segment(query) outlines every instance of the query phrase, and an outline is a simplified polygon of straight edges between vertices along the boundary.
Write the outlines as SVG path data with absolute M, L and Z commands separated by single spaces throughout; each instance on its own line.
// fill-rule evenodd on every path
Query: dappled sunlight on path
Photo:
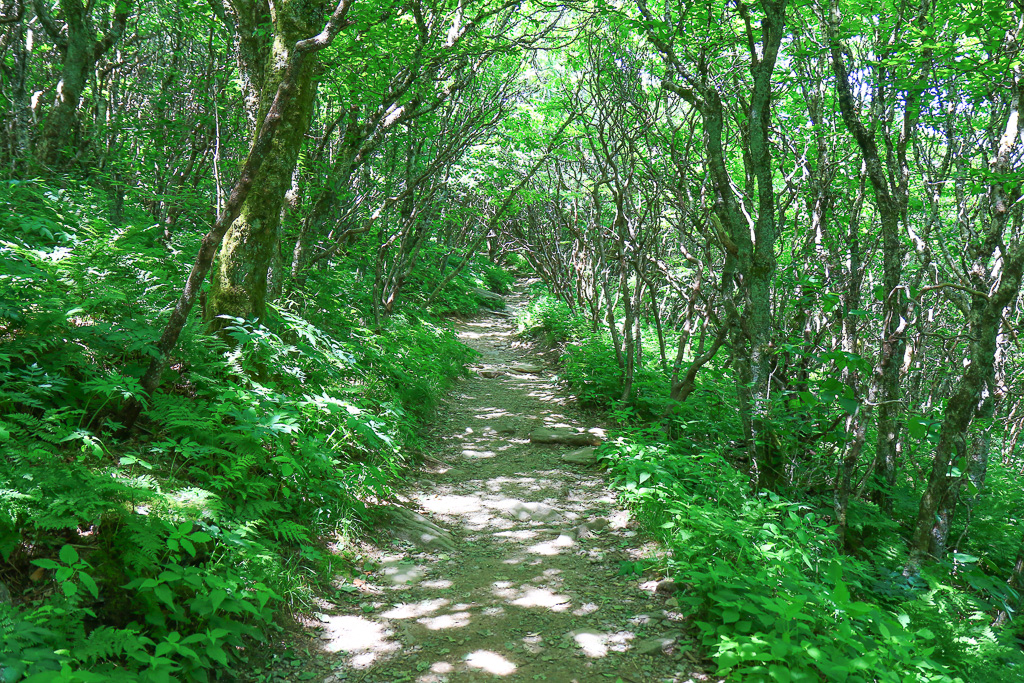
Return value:
M 456 549 L 439 552 L 396 543 L 379 554 L 377 571 L 360 584 L 352 606 L 358 613 L 329 616 L 321 625 L 325 651 L 336 654 L 335 674 L 325 681 L 446 683 L 452 681 L 549 681 L 560 683 L 621 680 L 635 683 L 712 680 L 697 672 L 687 642 L 677 636 L 685 626 L 649 585 L 644 591 L 637 578 L 620 575 L 622 565 L 639 559 L 641 543 L 596 470 L 581 470 L 560 460 L 569 447 L 531 444 L 530 433 L 537 428 L 572 427 L 603 437 L 605 432 L 574 412 L 560 391 L 553 370 L 514 337 L 510 319 L 495 315 L 457 325 L 461 339 L 481 353 L 473 376 L 461 385 L 442 408 L 430 461 L 437 464 L 403 494 L 409 506 L 452 533 Z M 643 646 L 668 628 L 675 628 L 674 645 L 663 650 Z

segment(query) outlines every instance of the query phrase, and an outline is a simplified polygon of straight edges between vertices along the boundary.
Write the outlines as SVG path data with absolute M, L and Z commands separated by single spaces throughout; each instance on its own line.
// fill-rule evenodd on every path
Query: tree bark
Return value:
M 314 30 L 316 17 L 311 15 L 305 3 L 293 0 L 276 4 L 271 13 L 275 35 L 265 71 L 258 120 L 262 120 L 269 109 L 284 78 L 289 75 L 293 80 L 294 94 L 281 104 L 280 123 L 257 177 L 238 215 L 224 237 L 214 273 L 205 317 L 212 332 L 219 332 L 235 318 L 260 321 L 265 316 L 269 270 L 278 246 L 280 221 L 286 193 L 291 186 L 293 170 L 310 122 L 316 88 L 313 77 L 316 61 L 313 55 L 299 61 L 294 73 L 289 73 L 297 43 Z
M 889 150 L 884 167 L 874 130 L 869 130 L 861 120 L 850 85 L 850 79 L 838 33 L 841 20 L 834 0 L 830 4 L 825 26 L 841 115 L 860 150 L 875 197 L 875 202 L 881 221 L 883 264 L 882 314 L 883 324 L 879 354 L 874 371 L 874 383 L 877 388 L 877 436 L 873 499 L 887 514 L 892 512 L 892 488 L 895 483 L 900 407 L 900 365 L 906 340 L 906 318 L 907 300 L 902 282 L 902 271 L 905 249 L 900 236 L 900 221 L 907 208 L 909 199 L 909 167 L 907 161 L 907 148 L 914 134 L 920 111 L 920 95 L 926 84 L 925 66 L 920 67 L 913 83 L 907 90 L 901 130 L 895 140 L 886 140 Z M 923 3 L 915 23 L 924 25 L 927 3 Z M 924 50 L 922 59 L 927 62 L 928 50 Z
M 772 77 L 785 31 L 787 0 L 763 0 L 759 4 L 764 13 L 760 26 L 760 50 L 756 44 L 755 33 L 747 6 L 739 2 L 737 11 L 746 29 L 752 84 L 751 100 L 743 112 L 748 123 L 742 151 L 756 185 L 757 216 L 751 225 L 742 211 L 729 172 L 724 141 L 726 114 L 719 86 L 708 73 L 691 74 L 672 47 L 651 29 L 647 36 L 658 49 L 669 68 L 683 83 L 667 77 L 661 86 L 692 104 L 699 111 L 703 124 L 708 168 L 716 196 L 712 215 L 725 251 L 728 277 L 722 276 L 740 413 L 754 488 L 777 489 L 783 482 L 782 452 L 775 447 L 770 425 L 769 379 L 771 354 L 771 293 L 776 265 L 774 247 L 776 239 L 775 208 L 776 204 L 771 163 L 770 130 Z M 645 0 L 636 0 L 642 15 L 651 23 L 655 20 Z
M 976 295 L 970 318 L 970 365 L 947 403 L 928 482 L 920 502 L 918 516 L 911 539 L 910 551 L 906 569 L 906 574 L 916 574 L 926 559 L 939 557 L 945 553 L 949 522 L 935 521 L 943 500 L 950 494 L 951 479 L 949 469 L 955 458 L 962 460 L 963 468 L 967 467 L 967 436 L 974 414 L 981 408 L 979 404 L 995 362 L 996 339 L 1004 308 L 1019 294 L 1024 263 L 1024 246 L 1019 245 L 1016 250 L 1004 256 L 1005 262 L 999 284 L 991 296 Z
M 835 518 L 837 526 L 837 547 L 842 551 L 847 551 L 847 537 L 849 501 L 853 490 L 853 481 L 866 439 L 866 432 L 871 406 L 875 401 L 875 391 L 873 383 L 869 391 L 868 400 L 860 405 L 855 412 L 847 417 L 845 427 L 848 439 L 839 467 L 834 506 Z M 848 285 L 844 305 L 842 349 L 852 357 L 860 354 L 860 343 L 858 326 L 859 316 L 851 315 L 851 311 L 860 310 L 864 272 L 860 241 L 860 211 L 864 197 L 865 183 L 862 175 L 859 189 L 850 220 L 847 239 L 849 262 Z M 848 365 L 844 370 L 845 384 L 856 397 L 860 392 L 860 371 Z

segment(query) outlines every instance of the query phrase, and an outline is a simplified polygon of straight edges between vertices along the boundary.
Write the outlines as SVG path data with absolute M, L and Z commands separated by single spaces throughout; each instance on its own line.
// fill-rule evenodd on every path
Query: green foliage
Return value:
M 618 400 L 622 392 L 622 375 L 613 349 L 601 336 L 591 335 L 566 347 L 564 377 L 576 394 L 581 405 L 589 407 L 609 407 Z
M 748 476 L 737 469 L 732 443 L 741 438 L 731 379 L 714 366 L 704 369 L 688 402 L 671 404 L 666 400 L 668 377 L 658 368 L 638 367 L 634 401 L 621 404 L 622 377 L 609 337 L 574 325 L 566 307 L 542 291 L 522 318 L 521 329 L 561 334 L 565 345 L 563 376 L 583 404 L 604 409 L 623 430 L 598 451 L 621 498 L 642 526 L 666 546 L 669 559 L 623 562 L 619 573 L 633 576 L 658 565 L 685 588 L 674 599 L 696 628 L 700 642 L 726 680 L 758 681 L 941 682 L 1020 679 L 1024 660 L 1008 629 L 997 632 L 989 626 L 993 609 L 1012 605 L 1017 596 L 995 577 L 1008 575 L 1015 555 L 1012 544 L 990 560 L 989 573 L 980 570 L 978 558 L 968 555 L 921 578 L 903 576 L 904 545 L 897 525 L 875 506 L 854 499 L 849 508 L 847 540 L 857 546 L 856 558 L 838 552 L 829 494 L 817 503 L 799 503 L 771 494 L 751 495 Z M 812 376 L 803 389 L 782 394 L 769 407 L 777 446 L 796 452 L 800 443 L 839 444 L 835 415 L 846 411 L 847 388 L 828 375 Z M 1001 522 L 1019 508 L 1015 493 L 986 502 L 974 512 L 974 538 L 981 548 L 1015 531 Z M 996 465 L 991 476 L 1011 491 L 1010 474 Z M 861 362 L 844 356 L 835 362 Z
M 102 219 L 101 198 L 85 187 L 56 190 L 36 182 L 1 185 L 0 215 L 6 216 L 0 250 L 0 509 L 0 555 L 8 568 L 0 577 L 11 589 L 14 604 L 0 604 L 0 681 L 201 681 L 230 676 L 275 626 L 275 613 L 286 600 L 302 603 L 340 560 L 324 548 L 325 541 L 353 533 L 369 518 L 367 504 L 391 498 L 393 484 L 415 457 L 418 427 L 473 356 L 432 313 L 408 309 L 387 319 L 380 330 L 367 329 L 369 301 L 358 296 L 339 306 L 339 296 L 356 282 L 351 269 L 318 272 L 306 288 L 281 301 L 262 326 L 239 318 L 228 321 L 225 341 L 204 336 L 197 317 L 187 326 L 165 377 L 165 391 L 146 398 L 138 385 L 183 269 L 175 253 L 149 241 L 146 216 L 130 216 L 128 224 L 116 229 Z M 145 402 L 139 437 L 119 438 L 119 410 L 132 398 Z M 483 282 L 472 268 L 460 284 L 466 290 Z
M 1016 680 L 1024 669 L 1024 659 L 1011 643 L 990 629 L 986 607 L 939 575 L 893 592 L 891 580 L 879 581 L 877 566 L 837 553 L 833 528 L 817 510 L 770 495 L 749 497 L 745 479 L 718 451 L 697 451 L 682 441 L 664 444 L 656 431 L 627 432 L 600 449 L 617 489 L 647 529 L 663 540 L 671 552 L 667 570 L 686 588 L 676 599 L 697 626 L 701 641 L 728 680 L 761 681 L 941 681 Z M 994 678 L 978 677 L 981 672 L 991 672 Z M 1002 664 L 991 665 L 994 656 Z
M 495 294 L 505 295 L 509 294 L 515 281 L 515 275 L 502 267 L 484 261 L 480 268 L 481 277 L 487 289 Z
M 520 333 L 526 333 L 536 337 L 543 337 L 547 343 L 560 345 L 570 341 L 586 331 L 587 325 L 585 321 L 573 315 L 565 303 L 541 288 L 533 296 L 527 306 L 518 311 L 517 327 Z

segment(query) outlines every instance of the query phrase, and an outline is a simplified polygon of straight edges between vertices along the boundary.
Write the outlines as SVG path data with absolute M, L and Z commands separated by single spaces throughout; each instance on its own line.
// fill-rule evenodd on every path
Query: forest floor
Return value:
M 514 318 L 492 312 L 456 325 L 461 340 L 481 354 L 472 377 L 462 382 L 440 408 L 430 439 L 434 444 L 425 468 L 401 494 L 402 503 L 444 530 L 412 524 L 421 538 L 380 544 L 371 549 L 375 570 L 356 580 L 359 591 L 316 614 L 316 641 L 307 648 L 310 656 L 289 656 L 261 680 L 311 680 L 373 683 L 475 681 L 623 682 L 636 683 L 710 681 L 684 634 L 686 623 L 657 588 L 657 577 L 622 573 L 650 551 L 627 511 L 619 508 L 599 469 L 564 462 L 560 457 L 573 447 L 530 443 L 530 434 L 539 427 L 569 427 L 603 437 L 593 417 L 573 410 L 571 398 L 562 394 L 553 367 L 541 349 L 516 338 Z M 510 309 L 525 302 L 521 290 L 509 297 Z M 526 373 L 511 369 L 525 364 Z

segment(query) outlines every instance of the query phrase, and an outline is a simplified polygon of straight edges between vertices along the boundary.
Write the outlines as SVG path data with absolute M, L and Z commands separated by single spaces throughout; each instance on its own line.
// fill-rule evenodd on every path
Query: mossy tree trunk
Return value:
M 1024 190 L 1019 178 L 1004 183 L 1003 178 L 1012 178 L 1013 158 L 1024 128 L 1020 114 L 1024 104 L 1024 79 L 1018 79 L 1010 98 L 1009 115 L 990 169 L 997 181 L 989 184 L 987 230 L 977 232 L 981 239 L 969 247 L 973 263 L 966 277 L 971 286 L 971 303 L 968 316 L 969 364 L 947 403 L 928 481 L 920 502 L 918 515 L 911 538 L 906 574 L 916 574 L 928 559 L 940 559 L 946 554 L 952 517 L 964 482 L 962 476 L 953 476 L 951 469 L 956 464 L 978 489 L 983 484 L 988 454 L 987 434 L 994 410 L 997 349 L 1005 311 L 1019 295 L 1024 274 L 1024 244 L 1019 241 L 1007 243 L 1006 233 L 1012 217 L 1017 235 L 1023 219 L 1019 206 Z M 972 425 L 979 431 L 977 444 L 969 443 Z
M 900 368 L 906 346 L 906 324 L 908 302 L 902 274 L 906 250 L 901 235 L 901 225 L 908 211 L 910 192 L 910 169 L 908 150 L 915 137 L 921 110 L 922 95 L 929 79 L 930 49 L 924 49 L 902 81 L 881 82 L 879 88 L 893 88 L 905 102 L 901 121 L 872 109 L 872 119 L 866 123 L 851 86 L 851 72 L 839 34 L 842 21 L 835 2 L 831 2 L 824 25 L 829 44 L 829 53 L 841 116 L 860 150 L 867 176 L 874 193 L 875 203 L 881 222 L 883 284 L 882 297 L 883 327 L 873 377 L 874 386 L 869 390 L 870 402 L 877 403 L 877 433 L 874 484 L 871 499 L 887 512 L 892 513 L 900 426 L 901 404 Z M 929 4 L 921 3 L 912 24 L 920 30 L 930 27 Z M 877 45 L 880 54 L 892 49 L 888 45 Z M 880 136 L 885 144 L 880 148 L 878 140 Z
M 775 276 L 776 200 L 773 182 L 771 129 L 772 78 L 786 29 L 787 0 L 763 0 L 756 5 L 761 15 L 758 29 L 748 7 L 741 3 L 736 9 L 746 31 L 751 90 L 749 100 L 738 98 L 742 113 L 728 110 L 723 102 L 737 100 L 733 93 L 724 91 L 709 62 L 702 62 L 698 71 L 692 73 L 671 43 L 650 29 L 647 36 L 660 52 L 670 74 L 661 84 L 698 110 L 703 124 L 708 173 L 716 195 L 710 217 L 725 254 L 722 278 L 722 290 L 735 372 L 739 408 L 753 488 L 775 490 L 784 484 L 784 456 L 772 433 L 769 395 L 772 325 L 772 288 Z M 733 116 L 744 119 L 740 144 L 749 187 L 756 186 L 756 217 L 748 221 L 731 177 L 729 151 L 726 143 L 727 125 Z M 642 16 L 654 27 L 658 23 L 645 0 L 636 0 Z
M 212 331 L 218 332 L 231 322 L 226 318 L 263 319 L 266 309 L 268 273 L 279 244 L 279 227 L 286 194 L 292 183 L 292 174 L 306 133 L 309 127 L 316 89 L 314 78 L 317 60 L 312 56 L 302 62 L 296 81 L 296 95 L 283 104 L 280 125 L 271 147 L 240 213 L 224 236 L 215 268 L 205 315 Z M 270 10 L 274 33 L 262 84 L 257 121 L 262 121 L 273 101 L 297 42 L 314 31 L 321 18 L 308 9 L 308 3 L 294 1 L 277 4 Z
M 160 385 L 162 374 L 197 299 L 202 285 L 213 264 L 215 250 L 239 217 L 257 181 L 261 178 L 264 163 L 275 146 L 276 137 L 292 101 L 299 93 L 303 78 L 309 83 L 308 63 L 321 50 L 331 45 L 340 31 L 350 25 L 347 16 L 355 0 L 340 0 L 323 29 L 314 36 L 297 40 L 287 51 L 287 61 L 281 66 L 275 93 L 267 108 L 265 117 L 254 138 L 245 162 L 221 212 L 209 232 L 204 236 L 193 266 L 156 347 L 156 351 L 141 381 L 142 389 L 151 396 Z M 133 398 L 122 412 L 122 422 L 126 431 L 131 431 L 142 409 L 142 402 Z

